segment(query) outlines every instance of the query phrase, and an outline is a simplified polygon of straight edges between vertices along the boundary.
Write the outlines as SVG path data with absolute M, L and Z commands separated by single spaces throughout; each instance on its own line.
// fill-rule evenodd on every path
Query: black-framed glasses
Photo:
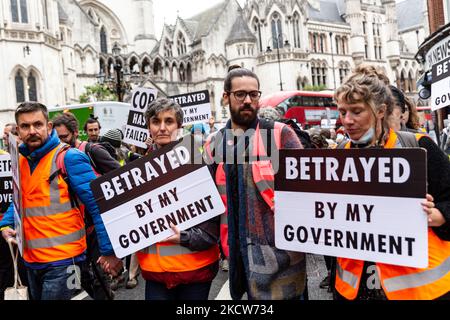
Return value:
M 247 96 L 248 95 L 253 102 L 255 102 L 259 100 L 262 94 L 262 92 L 260 91 L 242 91 L 244 90 L 240 91 L 228 92 L 229 95 L 233 94 L 236 100 L 240 102 L 246 101 L 245 100 Z

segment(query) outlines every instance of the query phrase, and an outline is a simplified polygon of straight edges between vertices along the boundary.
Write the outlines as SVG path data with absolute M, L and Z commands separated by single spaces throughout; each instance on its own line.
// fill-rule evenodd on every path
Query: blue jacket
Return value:
M 96 231 L 101 255 L 106 256 L 113 255 L 114 253 L 111 243 L 100 215 L 99 209 L 96 203 L 90 187 L 91 181 L 97 178 L 93 171 L 88 157 L 83 153 L 76 149 L 69 149 L 65 155 L 64 162 L 66 168 L 70 186 L 85 206 L 87 211 L 92 217 Z M 60 141 L 55 130 L 53 130 L 49 138 L 41 148 L 31 152 L 24 143 L 19 148 L 20 153 L 27 159 L 32 173 L 42 158 L 60 144 Z M 0 223 L 0 228 L 6 226 L 14 227 L 14 212 L 12 204 L 5 214 L 3 219 Z

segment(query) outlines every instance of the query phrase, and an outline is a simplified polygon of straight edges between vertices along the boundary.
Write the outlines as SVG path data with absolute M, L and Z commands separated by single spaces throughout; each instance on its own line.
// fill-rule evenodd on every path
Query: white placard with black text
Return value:
M 146 142 L 149 137 L 148 127 L 145 118 L 145 112 L 147 111 L 148 107 L 157 97 L 158 92 L 156 89 L 142 88 L 136 88 L 133 92 L 128 120 L 125 129 L 123 142 L 143 148 L 147 148 Z
M 428 226 L 427 217 L 421 205 L 426 195 L 426 152 L 422 149 L 362 149 L 352 150 L 281 150 L 280 155 L 280 170 L 276 176 L 275 199 L 275 241 L 278 248 L 288 250 L 419 268 L 426 268 L 428 264 Z

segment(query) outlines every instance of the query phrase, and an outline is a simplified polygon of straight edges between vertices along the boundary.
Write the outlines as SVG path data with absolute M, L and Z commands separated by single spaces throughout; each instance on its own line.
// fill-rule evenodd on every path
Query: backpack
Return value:
M 400 131 L 396 133 L 400 143 L 403 148 L 420 148 L 419 144 L 416 138 L 414 133 L 408 132 Z
M 305 150 L 306 149 L 314 149 L 316 148 L 312 142 L 311 139 L 310 135 L 305 131 L 300 128 L 296 122 L 291 119 L 281 119 L 277 121 L 287 125 L 295 132 L 297 136 L 300 140 Z

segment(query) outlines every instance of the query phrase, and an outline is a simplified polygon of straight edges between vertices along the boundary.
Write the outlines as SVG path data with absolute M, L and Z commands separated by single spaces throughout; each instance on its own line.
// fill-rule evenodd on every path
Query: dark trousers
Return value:
M 93 300 L 112 300 L 113 296 L 110 285 L 110 281 L 109 277 L 97 263 L 97 261 L 100 256 L 99 247 L 97 237 L 95 230 L 88 230 L 87 239 L 87 259 L 82 269 L 81 284 L 83 288 Z
M 50 267 L 45 269 L 39 270 L 27 269 L 28 274 L 29 288 L 32 300 L 70 300 L 80 288 L 80 275 L 79 270 L 81 270 L 81 262 L 74 265 L 54 267 Z
M 181 300 L 196 301 L 208 300 L 210 290 L 212 282 L 185 284 L 179 285 L 172 289 L 168 289 L 164 283 L 150 281 L 146 281 L 145 300 L 153 300 L 163 301 L 161 300 L 177 301 Z

